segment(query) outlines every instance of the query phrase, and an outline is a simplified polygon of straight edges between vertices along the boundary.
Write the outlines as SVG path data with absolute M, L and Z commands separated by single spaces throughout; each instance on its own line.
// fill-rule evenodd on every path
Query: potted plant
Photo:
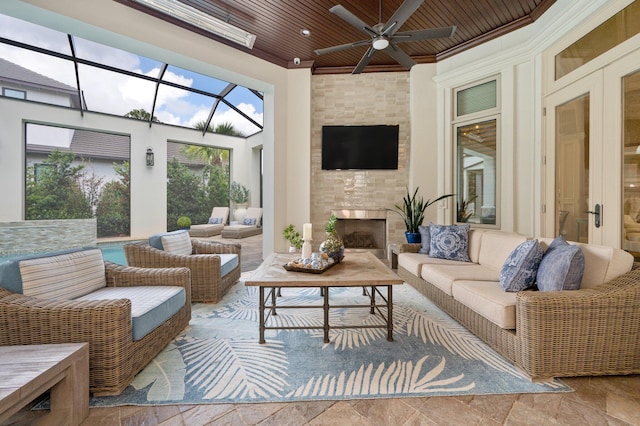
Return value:
M 406 229 L 405 235 L 408 243 L 420 243 L 421 239 L 419 231 L 419 227 L 423 222 L 426 209 L 433 204 L 448 197 L 451 197 L 455 194 L 449 194 L 443 195 L 433 200 L 428 199 L 425 201 L 421 195 L 418 195 L 419 187 L 417 187 L 412 195 L 407 187 L 407 192 L 403 199 L 403 203 L 401 206 L 396 204 L 395 207 L 395 211 L 401 215 L 405 223 Z
M 325 227 L 325 230 L 327 234 L 327 239 L 321 243 L 320 248 L 319 248 L 321 252 L 326 254 L 338 264 L 344 257 L 344 252 L 345 248 L 342 240 L 336 230 L 337 217 L 335 215 L 331 215 Z
M 241 222 L 245 215 L 248 201 L 249 197 L 249 189 L 245 186 L 235 181 L 233 181 L 230 186 L 229 195 L 230 200 L 234 203 L 236 208 L 233 213 L 234 221 Z
M 289 224 L 284 230 L 283 233 L 284 237 L 289 241 L 290 245 L 289 252 L 295 252 L 301 249 L 302 245 L 302 238 L 299 232 L 295 230 L 295 226 L 293 224 Z
M 190 229 L 192 222 L 190 218 L 186 216 L 182 216 L 178 218 L 176 223 L 179 229 Z

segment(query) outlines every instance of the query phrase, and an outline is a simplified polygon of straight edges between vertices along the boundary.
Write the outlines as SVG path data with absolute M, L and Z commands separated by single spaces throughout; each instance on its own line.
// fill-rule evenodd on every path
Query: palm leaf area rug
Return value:
M 339 329 L 330 331 L 330 343 L 323 343 L 322 330 L 266 330 L 266 344 L 259 344 L 257 287 L 246 287 L 240 280 L 218 304 L 194 304 L 190 325 L 141 372 L 121 395 L 114 397 L 93 397 L 89 403 L 93 406 L 269 402 L 461 395 L 556 392 L 573 391 L 561 381 L 533 382 L 479 339 L 445 314 L 409 285 L 394 286 L 394 342 L 387 341 L 385 329 Z M 288 326 L 322 326 L 323 309 L 281 309 L 269 321 Z M 383 323 L 379 315 L 371 315 L 368 308 L 335 308 L 330 311 L 330 325 Z M 278 303 L 322 306 L 322 299 L 317 288 L 285 288 Z M 361 288 L 331 288 L 330 305 L 368 304 Z

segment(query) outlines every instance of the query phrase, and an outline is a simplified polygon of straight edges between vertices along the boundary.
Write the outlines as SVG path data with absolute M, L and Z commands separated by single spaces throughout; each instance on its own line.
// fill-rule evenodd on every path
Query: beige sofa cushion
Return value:
M 484 229 L 469 229 L 469 250 L 468 252 L 471 262 L 475 263 L 479 263 L 479 258 L 481 246 L 482 237 L 485 232 Z
M 621 249 L 593 244 L 588 244 L 573 242 L 569 241 L 569 244 L 580 246 L 585 258 L 585 268 L 580 289 L 591 288 L 604 283 L 621 275 L 631 270 L 634 259 L 632 255 Z M 539 241 L 545 251 L 553 240 L 552 238 L 540 238 Z
M 498 282 L 490 281 L 468 281 L 462 280 L 453 282 L 452 290 L 452 294 L 455 299 L 475 312 L 483 316 L 503 329 L 516 329 L 516 292 L 505 292 Z
M 518 245 L 526 241 L 528 238 L 519 234 L 500 231 L 485 231 L 482 235 L 481 240 L 481 244 L 478 263 L 485 266 L 491 267 L 499 271 L 508 257 Z
M 437 287 L 450 296 L 452 295 L 452 285 L 455 280 L 470 280 L 493 281 L 499 282 L 499 271 L 485 266 L 466 262 L 456 262 L 456 264 L 450 264 L 446 265 L 440 264 L 423 264 L 421 270 L 421 276 L 423 279 Z M 464 264 L 469 266 L 462 266 Z
M 436 265 L 454 265 L 463 266 L 474 265 L 473 263 L 456 261 L 452 260 L 436 258 L 432 258 L 424 254 L 414 253 L 400 253 L 398 256 L 398 266 L 402 267 L 418 277 L 422 279 L 421 273 L 422 265 L 427 264 Z

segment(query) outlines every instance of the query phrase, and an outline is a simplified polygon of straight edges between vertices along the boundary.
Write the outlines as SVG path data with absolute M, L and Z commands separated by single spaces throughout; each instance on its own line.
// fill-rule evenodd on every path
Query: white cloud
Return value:
M 89 109 L 122 116 L 133 109 L 144 109 L 151 112 L 156 84 L 146 80 L 85 65 L 79 65 L 81 88 Z M 196 94 L 167 85 L 161 85 L 158 93 L 154 115 L 164 123 L 191 127 L 196 123 L 207 119 L 214 100 L 203 95 Z M 33 71 L 75 88 L 76 82 L 73 64 L 69 61 L 0 43 L 0 57 Z M 58 52 L 71 54 L 66 35 L 59 32 L 0 14 L 0 36 L 21 41 Z M 79 55 L 86 59 L 142 74 L 140 56 L 82 39 L 76 39 L 76 46 Z M 248 135 L 256 132 L 259 129 L 239 114 L 221 104 L 212 122 L 212 126 L 227 122 L 232 123 L 236 129 Z M 193 86 L 193 80 L 175 72 L 167 71 L 164 76 L 165 80 L 187 87 Z M 238 108 L 257 122 L 262 123 L 263 118 L 262 113 L 257 113 L 255 106 L 248 103 L 239 103 Z M 145 73 L 149 76 L 157 77 L 160 68 L 153 68 Z

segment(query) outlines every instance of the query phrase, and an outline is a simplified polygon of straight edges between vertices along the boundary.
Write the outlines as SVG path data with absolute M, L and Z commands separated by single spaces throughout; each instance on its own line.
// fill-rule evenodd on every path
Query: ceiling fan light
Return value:
M 374 39 L 372 44 L 374 49 L 378 50 L 382 50 L 388 47 L 389 45 L 389 40 L 385 37 L 382 36 L 374 38 Z

